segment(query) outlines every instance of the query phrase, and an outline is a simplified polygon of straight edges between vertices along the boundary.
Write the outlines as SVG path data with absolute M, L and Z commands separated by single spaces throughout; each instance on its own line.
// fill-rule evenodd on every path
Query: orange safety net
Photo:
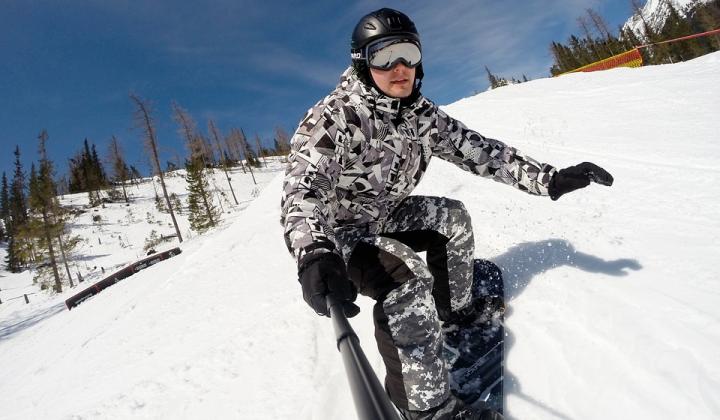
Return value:
M 638 48 L 621 53 L 613 56 L 581 67 L 561 74 L 565 74 L 577 72 L 589 72 L 602 70 L 606 70 L 618 67 L 640 67 L 643 65 L 642 56 L 640 53 Z
M 701 37 L 720 34 L 720 28 L 713 30 L 672 39 L 638 46 L 632 50 L 595 62 L 573 70 L 560 74 L 560 75 L 577 72 L 589 72 L 601 70 L 605 70 L 618 67 L 641 67 L 643 64 L 641 55 L 639 51 L 640 48 L 646 48 L 650 46 L 686 40 Z

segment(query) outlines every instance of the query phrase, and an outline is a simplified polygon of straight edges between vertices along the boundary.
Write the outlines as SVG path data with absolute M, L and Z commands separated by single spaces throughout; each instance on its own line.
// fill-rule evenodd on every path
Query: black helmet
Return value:
M 351 52 L 356 52 L 364 47 L 370 42 L 379 39 L 391 36 L 405 36 L 418 42 L 420 42 L 418 33 L 414 23 L 404 14 L 398 11 L 387 8 L 383 8 L 368 14 L 360 19 L 353 32 L 351 43 Z
M 419 35 L 415 25 L 408 16 L 396 10 L 388 8 L 382 8 L 368 14 L 361 18 L 355 27 L 352 35 L 351 44 L 351 56 L 353 68 L 355 69 L 362 80 L 367 84 L 374 84 L 369 74 L 369 70 L 362 51 L 370 42 L 383 38 L 400 36 L 409 38 L 416 42 L 420 45 Z M 424 75 L 421 63 L 416 69 L 416 90 L 419 89 L 420 82 Z

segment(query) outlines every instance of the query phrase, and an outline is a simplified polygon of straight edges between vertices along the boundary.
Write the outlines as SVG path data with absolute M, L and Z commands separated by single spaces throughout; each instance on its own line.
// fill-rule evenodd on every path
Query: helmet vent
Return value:
M 364 26 L 365 29 L 372 30 L 377 30 L 377 27 L 371 22 L 367 22 Z
M 390 16 L 387 18 L 388 26 L 392 29 L 399 29 L 402 27 L 402 23 L 400 17 L 398 16 Z

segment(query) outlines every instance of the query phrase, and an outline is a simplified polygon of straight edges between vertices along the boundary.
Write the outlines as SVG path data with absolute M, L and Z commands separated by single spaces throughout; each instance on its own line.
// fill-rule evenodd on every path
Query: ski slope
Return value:
M 597 162 L 615 176 L 615 184 L 609 188 L 594 185 L 551 202 L 472 175 L 436 158 L 415 193 L 449 196 L 464 201 L 473 217 L 477 257 L 489 258 L 503 268 L 508 296 L 506 366 L 507 419 L 720 419 L 720 279 L 714 267 L 720 256 L 720 170 L 714 161 L 720 158 L 720 52 L 685 63 L 569 75 L 504 87 L 450 104 L 444 110 L 487 136 L 503 140 L 535 158 L 562 167 L 585 161 Z M 63 295 L 42 299 L 30 305 L 0 306 L 0 406 L 5 419 L 120 419 L 133 418 L 356 419 L 330 321 L 313 314 L 302 300 L 292 261 L 286 251 L 279 222 L 280 173 L 276 173 L 256 200 L 221 228 L 182 243 L 182 254 L 128 278 L 69 312 L 62 307 Z M 360 297 L 361 314 L 352 321 L 371 362 L 382 377 L 383 368 L 372 337 L 371 300 Z M 1 274 L 0 285 L 23 282 L 15 275 Z

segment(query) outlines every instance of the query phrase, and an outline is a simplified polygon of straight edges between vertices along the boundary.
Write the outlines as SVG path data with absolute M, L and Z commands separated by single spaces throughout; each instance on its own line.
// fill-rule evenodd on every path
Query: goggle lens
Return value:
M 418 66 L 421 62 L 422 56 L 420 48 L 417 44 L 406 39 L 395 40 L 380 42 L 367 46 L 367 57 L 368 65 L 372 68 L 383 70 L 388 70 L 394 67 L 398 62 L 402 62 L 407 66 L 411 68 Z

